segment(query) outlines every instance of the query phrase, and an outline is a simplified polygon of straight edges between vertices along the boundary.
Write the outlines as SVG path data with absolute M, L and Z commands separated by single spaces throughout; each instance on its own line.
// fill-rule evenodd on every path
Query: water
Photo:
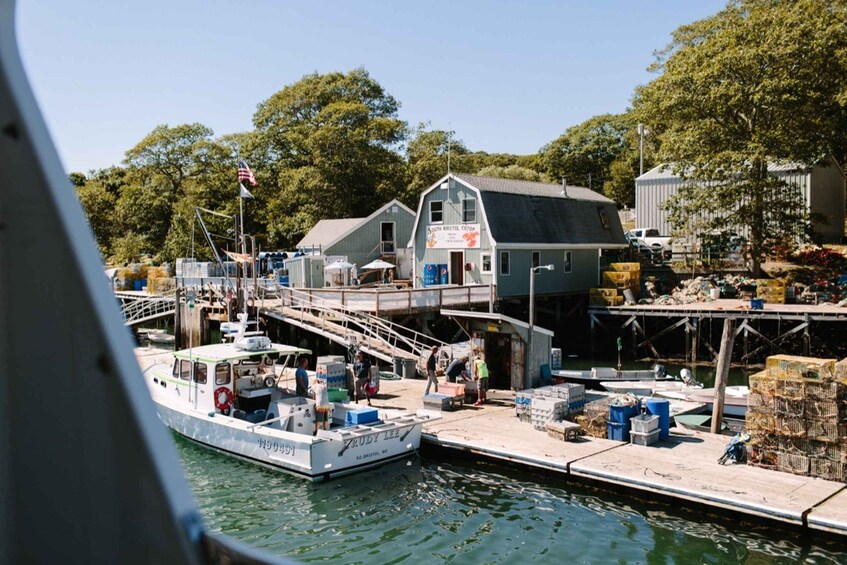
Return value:
M 220 532 L 273 554 L 305 562 L 356 563 L 605 563 L 847 563 L 843 546 L 827 540 L 805 541 L 798 534 L 734 521 L 728 522 L 665 505 L 651 504 L 551 478 L 539 478 L 486 465 L 418 459 L 391 464 L 369 472 L 323 483 L 314 483 L 222 456 L 174 435 L 187 477 L 209 530 Z

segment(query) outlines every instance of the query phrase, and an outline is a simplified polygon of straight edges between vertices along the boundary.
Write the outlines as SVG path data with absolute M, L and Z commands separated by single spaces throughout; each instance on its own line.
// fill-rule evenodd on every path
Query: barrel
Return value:
M 641 411 L 640 399 L 637 404 L 633 406 L 623 406 L 609 405 L 609 417 L 607 421 L 622 424 L 630 424 L 630 418 L 638 415 Z M 626 440 L 628 441 L 628 436 Z
M 659 419 L 660 439 L 667 439 L 669 436 L 669 400 L 665 399 L 648 399 L 646 402 L 647 413 L 651 415 L 658 415 Z
M 613 422 L 609 421 L 607 424 L 607 436 L 610 440 L 628 442 L 630 441 L 631 422 L 623 423 Z

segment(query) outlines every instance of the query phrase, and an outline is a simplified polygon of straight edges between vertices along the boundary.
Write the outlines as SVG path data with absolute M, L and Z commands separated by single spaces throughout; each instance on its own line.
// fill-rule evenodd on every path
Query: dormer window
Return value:
M 476 200 L 472 198 L 462 200 L 462 221 L 466 223 L 472 223 L 476 221 Z

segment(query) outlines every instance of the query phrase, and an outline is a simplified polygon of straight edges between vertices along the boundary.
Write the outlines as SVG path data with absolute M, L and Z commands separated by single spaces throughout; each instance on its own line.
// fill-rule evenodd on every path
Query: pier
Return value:
M 723 320 L 731 318 L 736 321 L 735 336 L 740 340 L 735 360 L 742 364 L 756 364 L 768 355 L 783 354 L 840 358 L 845 356 L 837 344 L 821 337 L 827 332 L 842 332 L 847 330 L 847 309 L 833 304 L 764 304 L 762 309 L 750 309 L 750 300 L 734 299 L 719 299 L 714 301 L 672 305 L 589 306 L 588 311 L 593 351 L 599 337 L 624 337 L 624 349 L 631 350 L 633 357 L 644 356 L 657 359 L 673 357 L 662 345 L 662 340 L 675 340 L 674 350 L 684 349 L 684 357 L 687 362 L 695 363 L 699 361 L 716 362 L 718 354 L 717 340 L 719 340 Z

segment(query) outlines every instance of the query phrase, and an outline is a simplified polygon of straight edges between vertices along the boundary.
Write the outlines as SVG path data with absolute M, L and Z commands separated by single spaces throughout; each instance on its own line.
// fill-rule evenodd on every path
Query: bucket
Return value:
M 611 422 L 611 421 L 607 423 L 607 429 L 608 439 L 618 441 L 629 442 L 630 438 L 630 422 L 625 423 Z
M 659 415 L 659 421 L 660 439 L 667 439 L 669 436 L 669 400 L 665 399 L 648 399 L 646 402 L 647 413 L 650 415 Z
M 720 289 L 718 288 L 711 288 L 710 291 L 710 295 L 711 299 L 716 300 L 720 299 Z
M 755 310 L 759 310 L 763 309 L 764 303 L 764 299 L 759 298 L 755 298 L 750 300 L 750 308 Z
M 631 289 L 627 288 L 628 289 L 624 289 L 623 294 L 626 303 L 631 304 L 635 304 L 636 302 L 633 291 Z
M 630 425 L 630 418 L 637 416 L 641 411 L 641 406 L 640 401 L 634 406 L 621 406 L 609 405 L 609 422 Z M 627 437 L 624 441 L 629 441 L 628 435 Z

